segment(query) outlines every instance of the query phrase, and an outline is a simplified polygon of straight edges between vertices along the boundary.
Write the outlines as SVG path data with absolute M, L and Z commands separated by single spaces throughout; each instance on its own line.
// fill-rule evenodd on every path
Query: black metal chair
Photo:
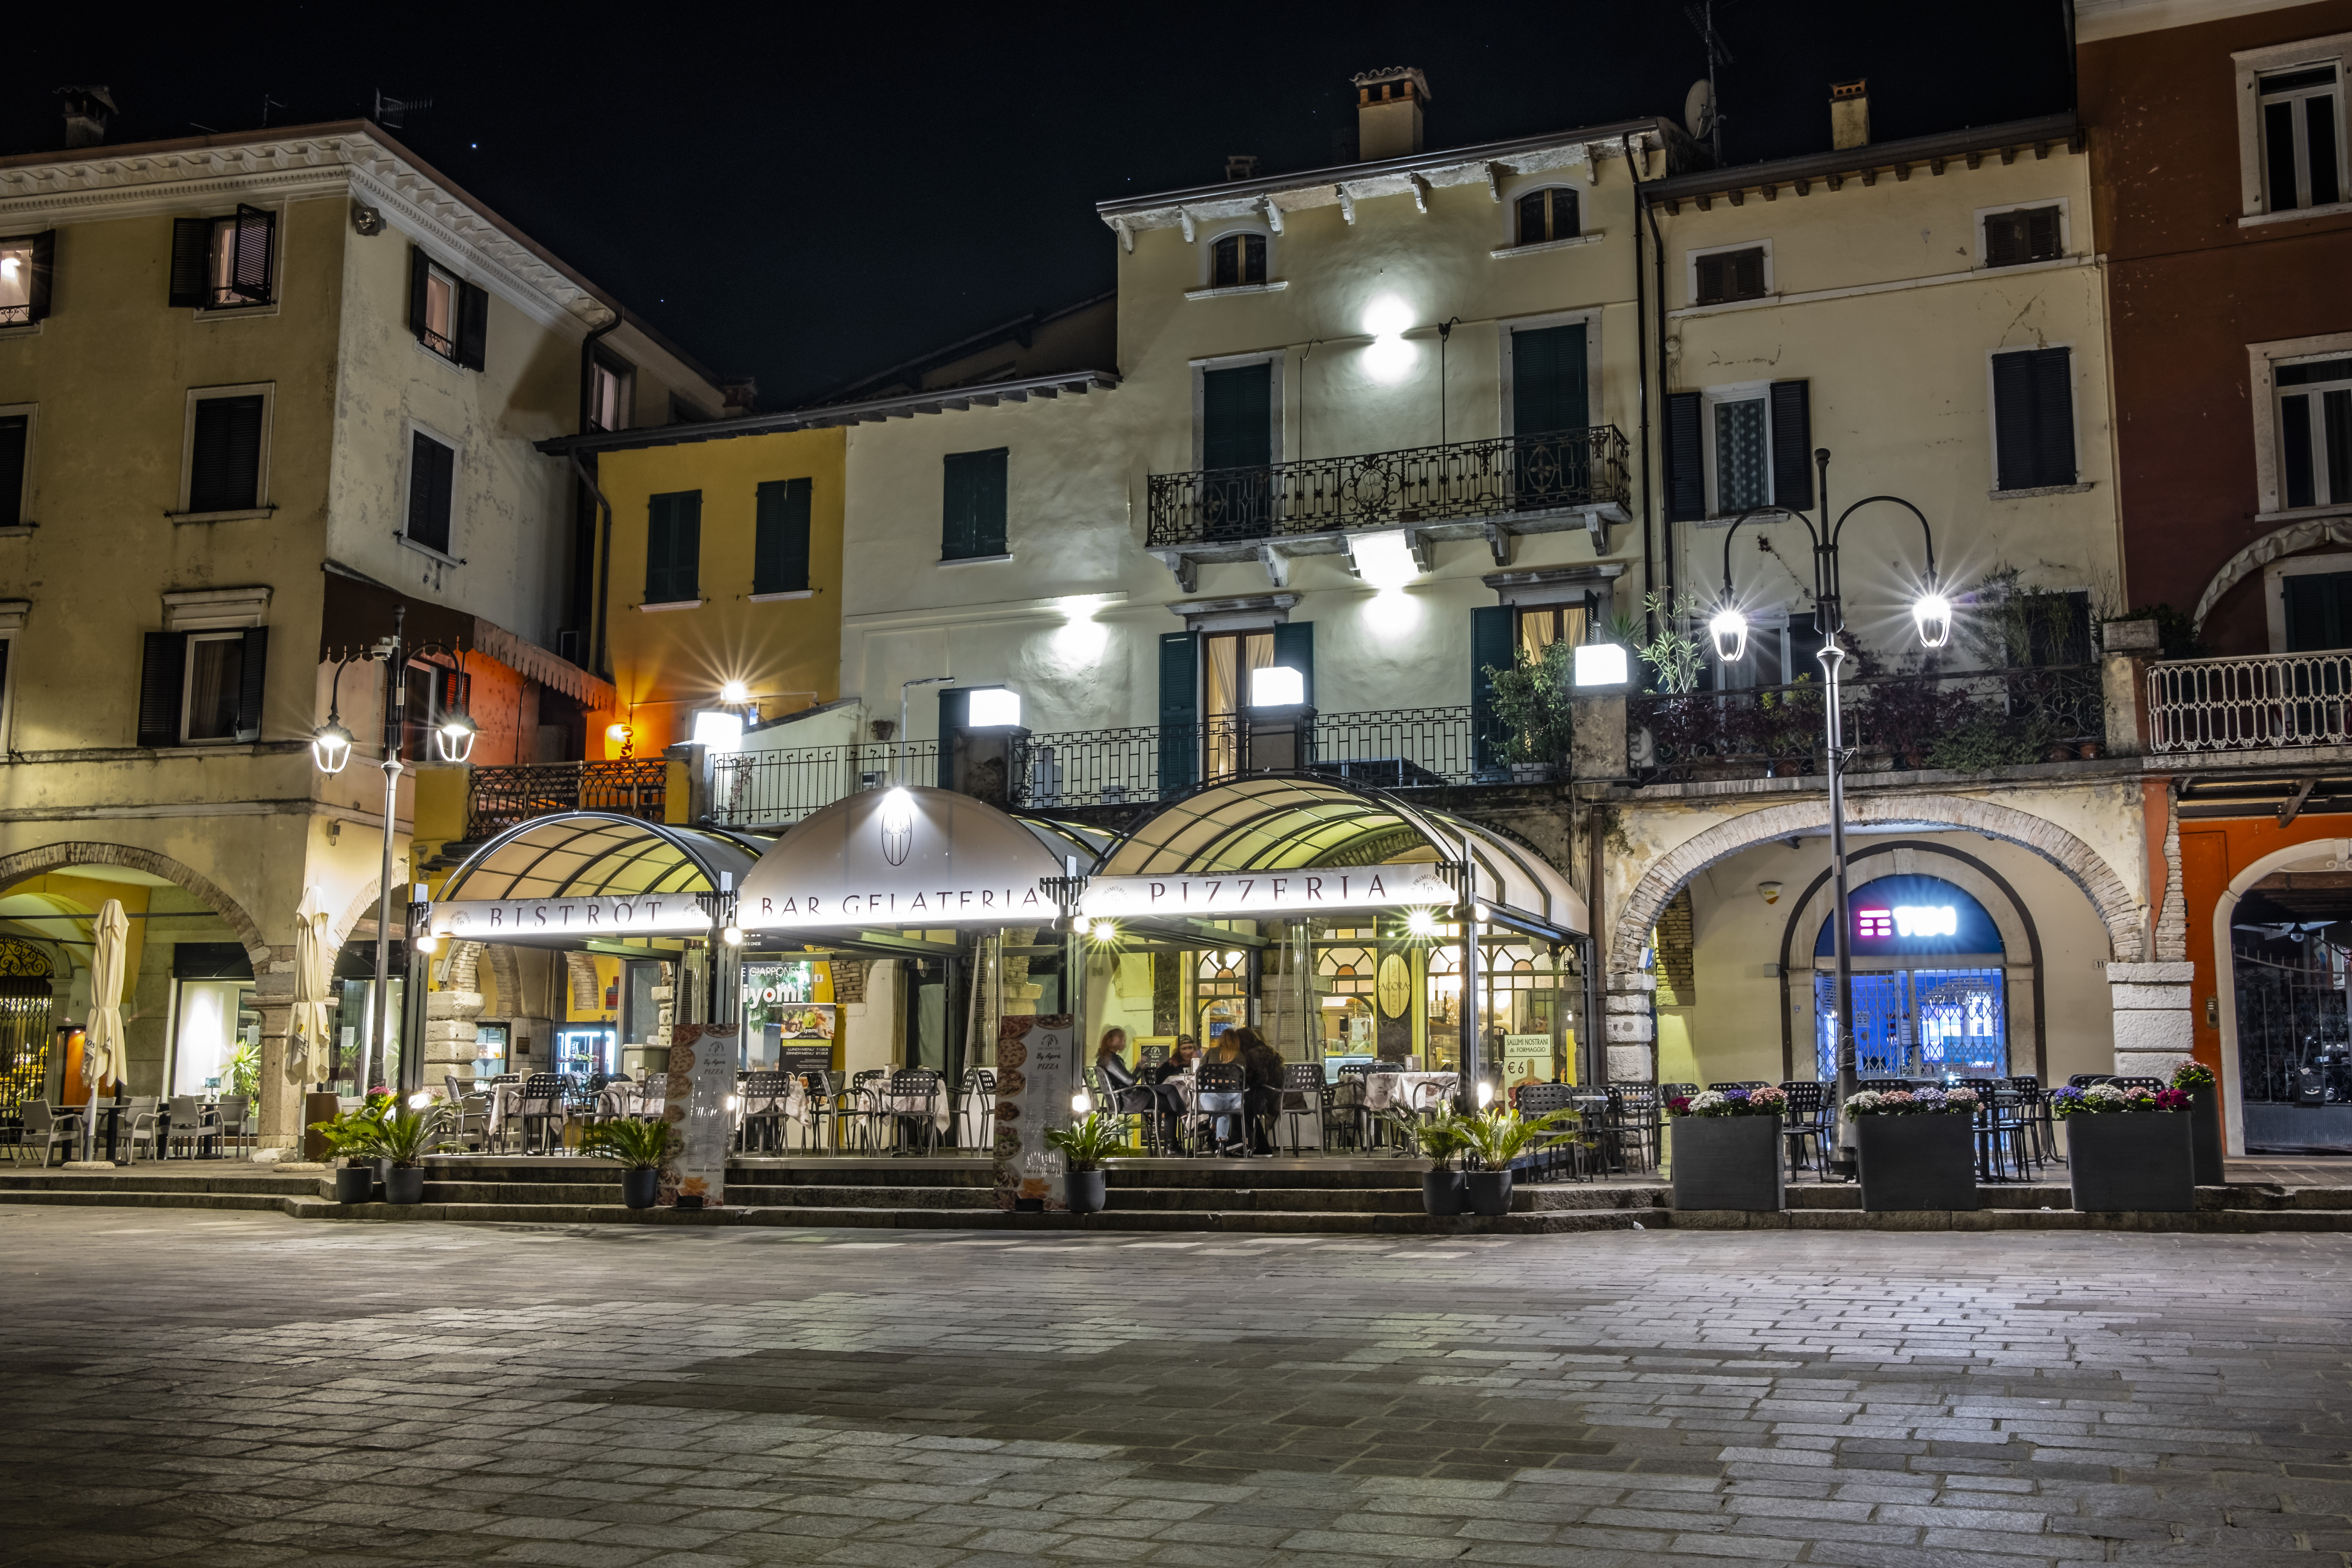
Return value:
M 786 1107 L 791 1088 L 787 1073 L 762 1069 L 746 1074 L 738 1088 L 743 1115 L 739 1147 L 745 1154 L 782 1152 L 783 1124 L 788 1119 Z
M 1668 1100 L 1677 1098 L 1690 1098 L 1700 1092 L 1700 1086 L 1695 1083 L 1674 1082 L 1660 1084 L 1659 1089 L 1662 1100 Z
M 1334 1131 L 1340 1142 L 1360 1152 L 1367 1152 L 1370 1146 L 1372 1128 L 1371 1115 L 1366 1104 L 1366 1081 L 1371 1070 L 1370 1063 L 1349 1063 L 1339 1068 L 1328 1101 L 1335 1111 L 1345 1110 L 1345 1115 Z M 1344 1095 L 1339 1092 L 1340 1086 L 1351 1083 L 1355 1086 Z M 1349 1101 L 1344 1107 L 1338 1102 L 1344 1098 Z
M 1528 1158 L 1528 1179 L 1539 1182 L 1556 1180 L 1563 1168 L 1580 1179 L 1584 1173 L 1584 1146 L 1573 1131 L 1553 1135 L 1534 1146 Z M 1573 1085 L 1552 1083 L 1522 1084 L 1512 1089 L 1513 1107 L 1520 1115 L 1532 1120 L 1560 1111 L 1577 1110 Z
M 1286 1120 L 1293 1156 L 1299 1154 L 1299 1119 L 1312 1116 L 1317 1122 L 1318 1149 L 1328 1148 L 1330 1129 L 1327 1109 L 1328 1100 L 1322 1068 L 1313 1063 L 1285 1063 L 1280 1092 L 1279 1115 Z
M 1709 1083 L 1706 1089 L 1718 1092 L 1736 1090 L 1747 1091 L 1769 1086 L 1766 1080 L 1740 1080 L 1737 1081 Z
M 1661 1136 L 1660 1120 L 1664 1102 L 1656 1084 L 1623 1084 L 1611 1086 L 1610 1131 L 1617 1142 L 1622 1166 L 1629 1171 L 1652 1172 L 1658 1168 Z
M 995 1076 L 988 1068 L 968 1068 L 956 1094 L 955 1141 L 958 1146 L 988 1151 L 992 1143 L 993 1110 L 995 1094 Z
M 1791 1177 L 1801 1169 L 1810 1149 L 1810 1162 L 1820 1180 L 1828 1176 L 1828 1150 L 1834 1136 L 1834 1128 L 1828 1116 L 1831 1086 L 1816 1080 L 1792 1080 L 1778 1086 L 1787 1100 L 1782 1117 L 1782 1133 Z
M 849 1086 L 849 1105 L 838 1114 L 854 1119 L 857 1144 L 868 1152 L 880 1152 L 880 1134 L 883 1126 L 880 1096 L 890 1075 L 887 1069 L 873 1068 L 857 1071 L 852 1076 Z
M 560 1147 L 564 1119 L 567 1083 L 563 1075 L 550 1073 L 533 1074 L 524 1082 L 514 1112 L 520 1126 L 523 1152 L 553 1152 L 551 1146 Z
M 2168 1081 L 2161 1078 L 2135 1076 L 2115 1076 L 2106 1080 L 2115 1087 L 2126 1092 L 2143 1089 L 2152 1092 L 2160 1092 L 2170 1088 Z
M 930 1068 L 912 1068 L 900 1069 L 890 1076 L 887 1088 L 889 1113 L 894 1131 L 893 1152 L 905 1152 L 910 1142 L 929 1152 L 936 1152 L 939 1146 L 939 1112 L 944 1085 L 940 1074 Z M 909 1110 L 908 1102 L 919 1100 L 921 1110 Z
M 1131 1118 L 1139 1123 L 1140 1141 L 1147 1153 L 1159 1152 L 1160 1099 L 1150 1087 L 1141 1084 L 1123 1061 L 1114 1058 L 1103 1060 L 1095 1072 L 1100 1082 L 1093 1089 L 1098 1109 L 1122 1118 Z
M 2116 1076 L 2112 1074 L 2090 1073 L 2080 1073 L 2070 1076 L 2067 1087 L 2084 1088 L 2096 1084 L 2116 1082 Z
M 1203 1128 L 1209 1131 L 1211 1152 L 1234 1147 L 1246 1152 L 1247 1128 L 1246 1073 L 1239 1063 L 1215 1063 L 1203 1065 L 1197 1072 L 1192 1135 L 1195 1141 Z M 1229 1124 L 1233 1134 L 1226 1135 Z
M 2055 1156 L 2054 1121 L 2047 1095 L 2043 1090 L 2036 1075 L 2023 1075 L 2008 1078 L 2006 1085 L 2018 1098 L 2020 1115 L 2027 1132 L 2030 1161 L 2037 1170 Z

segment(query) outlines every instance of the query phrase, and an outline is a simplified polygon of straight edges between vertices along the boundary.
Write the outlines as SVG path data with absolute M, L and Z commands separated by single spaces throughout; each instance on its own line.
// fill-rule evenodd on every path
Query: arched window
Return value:
M 1232 234 L 1215 240 L 1212 247 L 1211 288 L 1229 288 L 1266 282 L 1266 237 L 1255 234 Z
M 1551 187 L 1527 193 L 1517 198 L 1517 245 L 1528 245 L 1573 237 L 1580 232 L 1578 195 L 1571 187 Z

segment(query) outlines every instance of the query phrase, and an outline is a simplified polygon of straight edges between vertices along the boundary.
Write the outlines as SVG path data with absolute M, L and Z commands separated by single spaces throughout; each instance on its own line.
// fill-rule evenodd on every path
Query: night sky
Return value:
M 53 85 L 105 83 L 121 107 L 110 142 L 231 132 L 274 126 L 367 115 L 375 91 L 434 100 L 395 135 L 436 167 L 725 374 L 755 374 L 765 407 L 790 404 L 1032 309 L 1049 310 L 1111 287 L 1115 239 L 1091 211 L 1095 201 L 1220 181 L 1226 153 L 1255 153 L 1268 174 L 1328 165 L 1335 131 L 1353 130 L 1351 73 L 1418 64 L 1432 82 L 1427 139 L 1434 149 L 1658 113 L 1676 118 L 1706 58 L 1682 0 L 1534 5 L 1388 4 L 1266 4 L 1171 9 L 1088 5 L 936 8 L 877 5 L 364 8 L 255 5 L 184 17 L 166 33 L 64 6 L 10 27 L 10 89 L 0 100 L 0 150 L 26 153 L 62 146 Z M 1717 27 L 1736 59 L 1720 69 L 1728 161 L 1738 163 L 1828 148 L 1827 84 L 1866 75 L 1878 141 L 2063 110 L 2070 101 L 2062 0 L 1972 0 L 1957 6 L 1864 0 L 1717 0 Z

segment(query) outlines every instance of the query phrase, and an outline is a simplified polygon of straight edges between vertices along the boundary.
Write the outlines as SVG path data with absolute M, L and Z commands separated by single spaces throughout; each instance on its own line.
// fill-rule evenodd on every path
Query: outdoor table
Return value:
M 1434 1108 L 1455 1090 L 1459 1081 L 1458 1073 L 1444 1071 L 1433 1072 L 1397 1071 L 1369 1074 L 1365 1079 L 1365 1108 L 1373 1112 L 1392 1109 L 1415 1112 Z

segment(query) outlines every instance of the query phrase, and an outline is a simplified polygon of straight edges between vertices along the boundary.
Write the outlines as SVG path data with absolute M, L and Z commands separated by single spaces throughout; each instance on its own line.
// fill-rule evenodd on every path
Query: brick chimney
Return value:
M 1830 104 L 1833 150 L 1846 150 L 1868 145 L 1871 140 L 1866 79 L 1832 85 Z
M 56 91 L 62 103 L 66 132 L 66 146 L 69 149 L 99 145 L 104 142 L 108 119 L 118 110 L 106 86 L 62 87 Z
M 1426 79 L 1420 68 L 1409 67 L 1361 73 L 1351 79 L 1359 93 L 1359 160 L 1371 162 L 1419 153 L 1423 148 L 1423 106 L 1430 95 Z

